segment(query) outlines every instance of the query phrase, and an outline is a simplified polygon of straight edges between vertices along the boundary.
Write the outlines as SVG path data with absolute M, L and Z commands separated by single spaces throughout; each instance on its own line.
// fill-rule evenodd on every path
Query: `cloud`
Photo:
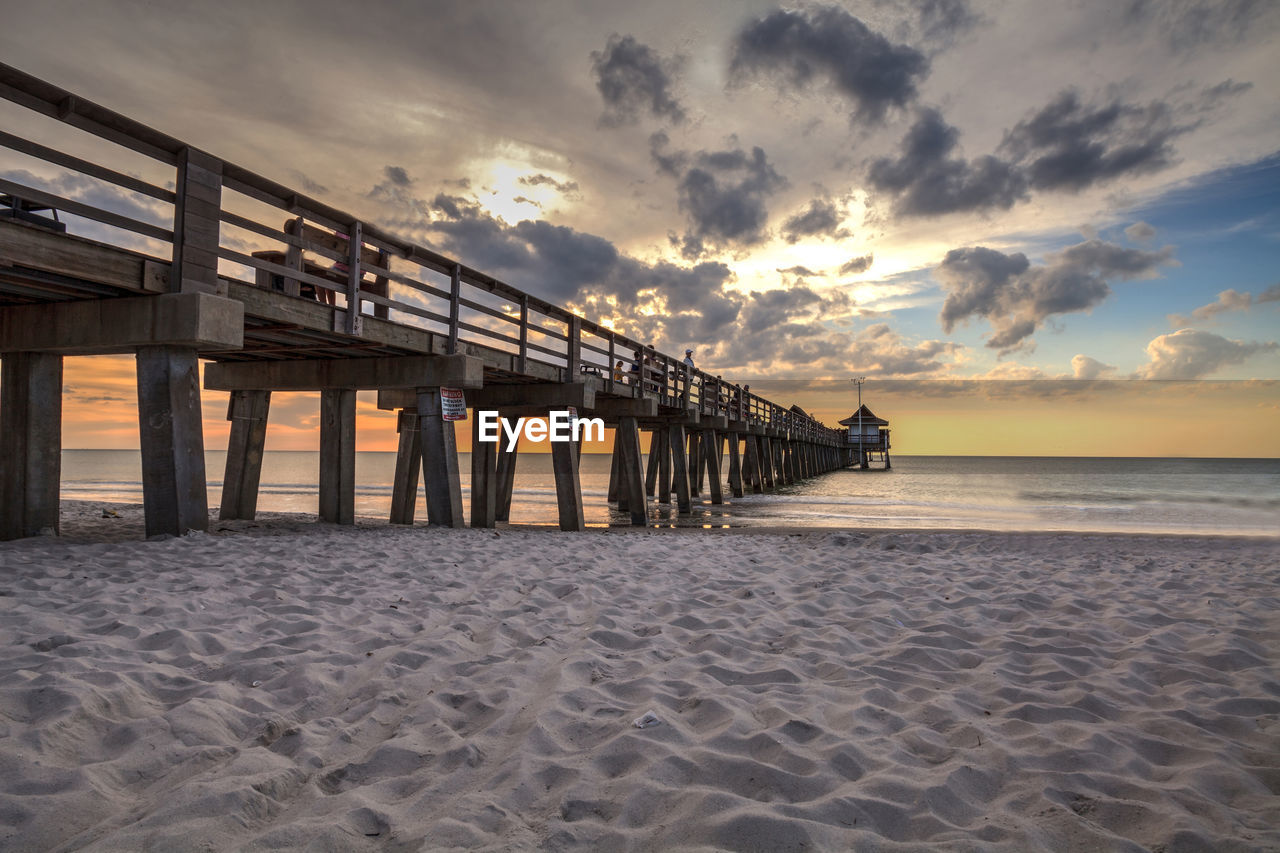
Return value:
M 1024 365 L 1016 362 L 1007 362 L 999 364 L 982 374 L 974 378 L 980 380 L 995 380 L 1004 382 L 1013 381 L 1034 381 L 1048 378 L 1042 370 L 1033 366 Z
M 824 277 L 825 273 L 816 272 L 802 265 L 796 265 L 789 268 L 780 268 L 775 271 L 785 275 L 789 274 L 798 277 Z
M 1274 285 L 1255 299 L 1250 292 L 1239 292 L 1233 289 L 1221 291 L 1214 302 L 1198 307 L 1189 315 L 1169 314 L 1168 318 L 1171 325 L 1178 326 L 1189 326 L 1199 321 L 1207 321 L 1222 313 L 1232 311 L 1247 311 L 1255 304 L 1280 300 L 1280 285 Z
M 24 169 L 0 170 L 0 177 L 25 186 L 42 190 L 86 205 L 99 210 L 117 214 L 163 229 L 173 229 L 173 208 L 170 204 L 79 173 L 61 172 L 54 176 L 33 173 Z M 57 216 L 66 226 L 69 233 L 164 257 L 171 251 L 169 245 L 157 239 L 69 213 L 63 210 Z M 247 247 L 246 243 L 224 229 L 222 238 L 224 243 L 242 249 Z
M 1102 106 L 1085 106 L 1075 90 L 1067 90 L 1006 132 L 996 154 L 967 159 L 957 156 L 959 133 L 936 108 L 922 108 L 901 143 L 898 156 L 873 159 L 866 177 L 873 188 L 894 197 L 894 212 L 901 216 L 937 216 L 952 213 L 1007 209 L 1028 198 L 1031 190 L 1076 192 L 1123 177 L 1149 174 L 1174 165 L 1173 139 L 1195 127 L 1173 122 L 1173 108 L 1159 101 L 1141 107 L 1114 101 Z
M 1157 232 L 1155 228 L 1146 222 L 1139 221 L 1125 228 L 1124 232 L 1127 238 L 1131 241 L 1141 243 L 1145 243 L 1154 238 Z
M 388 181 L 397 186 L 403 187 L 407 187 L 411 184 L 411 180 L 407 172 L 404 168 L 399 166 L 388 165 L 384 167 L 384 175 Z
M 1153 278 L 1161 265 L 1173 263 L 1172 246 L 1153 252 L 1125 248 L 1094 239 L 1046 256 L 1045 265 L 1033 266 L 1022 252 L 1009 255 L 982 246 L 950 250 L 934 273 L 948 292 L 939 319 L 944 330 L 950 333 L 958 322 L 975 315 L 987 319 L 994 331 L 985 345 L 1005 353 L 1026 345 L 1029 337 L 1051 315 L 1091 310 L 1111 293 L 1107 280 Z
M 894 211 L 903 216 L 933 216 L 956 212 L 1006 209 L 1027 197 L 1025 177 L 1012 164 L 989 155 L 970 160 L 950 156 L 958 146 L 958 130 L 945 122 L 939 110 L 928 108 L 919 111 L 917 118 L 903 140 L 898 158 L 885 157 L 872 161 L 867 178 L 875 189 L 894 196 Z
M 981 21 L 981 17 L 972 10 L 967 0 L 918 0 L 915 4 L 921 33 L 924 38 L 934 41 L 949 42 L 957 35 L 973 28 Z
M 1156 338 L 1145 347 L 1150 362 L 1138 370 L 1136 376 L 1145 379 L 1198 379 L 1229 366 L 1242 363 L 1257 353 L 1276 351 L 1280 346 L 1275 342 L 1246 342 L 1228 339 L 1208 332 L 1190 329 L 1182 329 Z
M 870 254 L 853 258 L 841 266 L 840 271 L 841 275 L 859 274 L 868 270 L 871 266 L 874 260 L 874 255 Z
M 793 244 L 806 237 L 823 236 L 835 239 L 845 239 L 852 235 L 848 230 L 840 228 L 841 216 L 834 204 L 824 199 L 813 199 L 805 209 L 788 218 L 780 228 L 781 234 L 789 244 Z
M 490 214 L 474 200 L 440 194 L 429 205 L 434 217 L 424 227 L 446 251 L 467 259 L 467 263 L 551 302 L 563 305 L 575 304 L 596 319 L 620 313 L 622 330 L 639 337 L 687 342 L 715 340 L 728 334 L 726 328 L 737 320 L 742 297 L 724 289 L 734 276 L 723 263 L 705 262 L 685 267 L 665 261 L 649 263 L 621 253 L 612 242 L 593 234 L 539 220 L 524 220 L 512 225 Z
M 1130 0 L 1119 7 L 1129 28 L 1138 33 L 1156 30 L 1175 52 L 1189 52 L 1213 43 L 1238 41 L 1244 39 L 1252 26 L 1265 14 L 1274 14 L 1275 6 L 1267 0 Z
M 520 184 L 533 187 L 540 186 L 549 186 L 561 195 L 574 196 L 579 194 L 579 184 L 575 181 L 559 181 L 548 175 L 540 173 L 532 176 L 522 176 L 517 180 Z
M 847 375 L 850 370 L 873 376 L 919 376 L 939 373 L 949 366 L 943 359 L 961 351 L 964 347 L 953 343 L 933 340 L 911 343 L 884 323 L 875 324 L 854 334 L 834 330 L 822 322 L 834 312 L 845 310 L 851 303 L 839 298 L 821 296 L 802 286 L 789 289 L 753 293 L 743 313 L 745 334 L 730 342 L 723 352 L 724 359 L 756 374 L 776 372 L 779 366 L 801 365 L 806 374 Z
M 730 72 L 736 83 L 756 74 L 765 74 L 794 89 L 804 89 L 818 79 L 824 80 L 853 105 L 852 121 L 881 122 L 890 109 L 905 107 L 918 96 L 917 83 L 927 75 L 930 63 L 922 53 L 907 45 L 895 45 L 839 6 L 818 6 L 801 10 L 780 9 L 748 23 L 735 38 Z
M 685 110 L 671 93 L 674 64 L 659 57 L 657 53 L 631 36 L 622 37 L 615 33 L 610 38 L 604 50 L 592 52 L 591 57 L 597 87 L 605 103 L 605 109 L 600 122 L 607 127 L 636 123 L 644 113 L 679 124 L 685 120 Z
M 761 243 L 767 238 L 768 198 L 787 183 L 769 162 L 762 148 L 754 147 L 749 153 L 740 148 L 712 151 L 666 153 L 668 139 L 665 133 L 657 133 L 650 138 L 651 154 L 660 171 L 676 177 L 679 207 L 686 215 L 691 229 L 681 237 L 673 239 L 686 259 L 694 260 L 714 248 L 740 248 Z
M 1035 189 L 1077 191 L 1126 175 L 1141 175 L 1161 170 L 1173 164 L 1172 139 L 1190 130 L 1190 126 L 1174 124 L 1170 105 L 1156 101 L 1144 107 L 1113 101 L 1101 106 L 1085 106 L 1076 90 L 1065 90 L 1043 108 L 1021 121 L 1005 134 L 1000 149 L 1022 166 L 1029 186 Z
M 1107 364 L 1082 354 L 1078 354 L 1073 357 L 1071 362 L 1074 379 L 1088 380 L 1097 379 L 1112 374 L 1116 371 L 1116 367 Z
M 794 322 L 799 319 L 815 319 L 824 303 L 823 297 L 803 284 L 787 289 L 776 289 L 751 293 L 747 298 L 743 313 L 743 330 L 749 334 L 757 335 Z
M 816 290 L 797 280 L 789 287 L 746 293 L 728 287 L 735 279 L 727 264 L 707 261 L 684 265 L 664 261 L 650 262 L 629 256 L 602 237 L 544 221 L 526 220 L 511 224 L 489 212 L 476 197 L 443 192 L 428 200 L 400 198 L 405 210 L 426 216 L 411 226 L 407 217 L 398 229 L 415 231 L 417 238 L 533 294 L 609 324 L 631 338 L 655 343 L 662 351 L 677 352 L 690 345 L 698 349 L 702 366 L 730 376 L 745 370 L 778 376 L 802 369 L 807 375 L 844 374 L 851 364 L 877 376 L 932 376 L 948 369 L 960 345 L 942 341 L 908 341 L 883 322 L 853 333 L 857 306 L 843 288 Z M 822 274 L 801 264 L 779 271 L 786 276 L 817 276 Z

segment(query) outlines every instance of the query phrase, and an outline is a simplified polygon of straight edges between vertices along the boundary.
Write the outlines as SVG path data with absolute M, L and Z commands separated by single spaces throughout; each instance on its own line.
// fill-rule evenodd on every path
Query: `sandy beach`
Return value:
M 142 542 L 138 509 L 104 520 L 99 505 L 66 505 L 64 536 L 0 544 L 0 849 L 13 850 L 668 850 L 1253 851 L 1280 850 L 1280 547 L 1275 540 L 983 533 L 900 532 L 490 531 L 319 525 L 288 515 L 216 525 L 214 533 Z M 641 728 L 634 721 L 651 711 L 658 723 Z

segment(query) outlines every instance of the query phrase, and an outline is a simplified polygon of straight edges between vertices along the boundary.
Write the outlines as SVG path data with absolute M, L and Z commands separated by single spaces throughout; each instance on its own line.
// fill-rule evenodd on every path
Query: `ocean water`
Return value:
M 776 526 L 793 527 L 1040 530 L 1280 536 L 1280 459 L 1144 459 L 1036 457 L 894 457 L 892 470 L 839 470 L 766 494 L 730 499 L 722 506 L 712 506 L 705 492 L 688 518 L 651 500 L 650 523 L 661 526 Z M 118 450 L 68 450 L 63 452 L 62 497 L 71 500 L 141 503 L 142 495 L 139 452 Z M 264 456 L 259 510 L 313 513 L 317 511 L 318 452 L 269 450 Z M 520 454 L 511 522 L 541 525 L 556 525 L 555 487 L 549 454 Z M 356 514 L 383 518 L 389 513 L 395 454 L 388 452 L 356 453 Z M 588 525 L 628 525 L 629 519 L 606 504 L 610 460 L 609 455 L 585 455 L 579 470 Z M 210 506 L 218 506 L 225 452 L 207 452 Z M 465 504 L 468 494 L 469 454 L 460 454 Z M 425 522 L 426 511 L 420 488 L 417 519 Z

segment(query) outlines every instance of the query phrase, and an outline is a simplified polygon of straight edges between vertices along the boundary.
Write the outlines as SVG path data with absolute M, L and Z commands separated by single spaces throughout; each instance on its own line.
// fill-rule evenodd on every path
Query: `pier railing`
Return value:
M 517 373 L 524 373 L 531 362 L 559 368 L 562 381 L 573 382 L 594 374 L 605 393 L 631 397 L 656 397 L 661 405 L 783 430 L 795 438 L 838 445 L 843 433 L 701 370 L 687 368 L 681 360 L 535 296 L 436 251 L 401 238 L 369 223 L 13 68 L 0 63 L 0 98 L 111 143 L 109 152 L 97 148 L 92 160 L 7 131 L 0 131 L 0 147 L 70 173 L 52 176 L 22 171 L 20 180 L 0 176 L 0 194 L 76 217 L 112 229 L 94 238 L 172 260 L 166 283 L 160 269 L 148 280 L 155 291 L 205 290 L 218 293 L 223 281 L 238 281 L 333 305 L 334 332 L 359 338 L 369 318 L 428 330 L 446 337 L 448 353 L 473 344 L 513 354 Z M 278 351 L 256 353 L 263 358 L 283 357 Z

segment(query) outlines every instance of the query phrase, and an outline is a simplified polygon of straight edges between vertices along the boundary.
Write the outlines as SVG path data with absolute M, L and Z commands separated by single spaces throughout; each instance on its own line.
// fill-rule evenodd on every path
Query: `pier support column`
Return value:
M 0 540 L 10 540 L 39 534 L 44 530 L 59 531 L 59 504 L 63 359 L 61 355 L 33 352 L 14 352 L 3 355 L 0 376 Z
M 687 435 L 687 465 L 689 481 L 689 486 L 691 497 L 699 497 L 702 491 L 701 487 L 702 483 L 701 438 L 698 430 L 688 430 Z
M 745 451 L 744 472 L 745 480 L 754 495 L 763 492 L 759 461 L 759 449 L 758 436 L 749 433 L 744 436 Z
M 869 455 L 867 451 L 861 449 L 858 451 L 859 459 L 859 467 L 864 470 L 869 469 Z
M 668 427 L 669 444 L 671 449 L 672 472 L 674 480 L 674 490 L 677 496 L 678 512 L 682 514 L 691 514 L 691 499 L 688 475 L 688 468 L 685 450 L 685 431 L 683 426 L 679 424 L 674 424 Z
M 415 519 L 419 476 L 421 465 L 421 442 L 416 410 L 402 409 L 398 412 L 397 427 L 399 438 L 392 492 L 392 500 L 389 520 L 390 524 L 412 525 Z
M 715 505 L 723 504 L 723 497 L 719 446 L 719 441 L 715 430 L 703 430 L 702 435 L 703 440 L 702 447 L 705 460 L 711 503 Z
M 477 412 L 473 411 L 472 416 L 471 485 L 471 528 L 494 528 L 496 523 L 497 475 L 497 442 L 480 442 L 480 420 Z M 500 434 L 499 441 L 503 438 Z
M 586 528 L 578 467 L 578 448 L 574 442 L 552 442 L 552 462 L 556 485 L 559 522 L 559 526 L 562 531 L 580 531 Z
M 352 389 L 326 389 L 321 391 L 321 415 L 319 493 L 319 515 L 322 520 L 343 525 L 354 525 L 354 509 L 355 415 L 356 391 Z
M 270 401 L 270 391 L 262 390 L 231 391 L 227 419 L 231 422 L 223 481 L 219 518 L 223 520 L 241 519 L 251 520 L 255 519 Z
M 890 455 L 887 447 L 884 453 L 884 458 L 885 464 L 884 466 L 885 470 L 890 470 L 891 466 Z
M 658 459 L 658 470 L 657 497 L 659 503 L 669 505 L 671 501 L 670 497 L 672 492 L 672 467 L 670 449 L 670 438 L 667 430 L 663 428 L 654 430 L 653 437 L 655 443 L 651 448 L 651 454 L 656 452 Z
M 609 484 L 607 494 L 607 502 L 625 502 L 619 487 L 621 472 L 621 458 L 622 454 L 618 431 L 615 426 L 613 448 L 611 454 L 611 463 Z M 619 505 L 619 511 L 624 511 L 625 507 Z
M 741 499 L 744 495 L 742 464 L 739 444 L 740 436 L 736 433 L 728 433 L 729 464 L 728 477 L 732 497 Z
M 624 416 L 619 419 L 615 440 L 621 449 L 621 475 L 619 485 L 620 496 L 625 493 L 632 526 L 643 526 L 647 524 L 647 502 L 645 494 L 645 480 L 643 472 L 638 424 L 635 417 Z
M 655 497 L 658 475 L 659 455 L 655 452 L 658 446 L 660 430 L 652 430 L 650 434 L 650 449 L 646 461 L 645 492 L 648 497 Z
M 760 441 L 760 450 L 759 459 L 761 467 L 761 477 L 763 486 L 766 491 L 771 491 L 776 487 L 776 483 L 772 440 L 767 436 L 761 436 Z
M 136 357 L 146 537 L 163 534 L 182 535 L 191 530 L 208 531 L 207 487 L 204 456 L 197 349 L 186 347 L 157 345 L 138 347 Z
M 442 416 L 440 389 L 435 387 L 417 389 L 417 410 L 421 442 L 422 464 L 429 525 L 462 528 L 464 523 L 454 422 L 444 420 Z
M 509 522 L 514 489 L 514 481 L 519 441 L 518 434 L 514 445 L 508 450 L 507 432 L 504 427 L 503 438 L 498 454 L 496 468 L 497 490 L 495 505 L 495 521 Z M 503 417 L 502 421 L 514 430 L 517 420 Z

